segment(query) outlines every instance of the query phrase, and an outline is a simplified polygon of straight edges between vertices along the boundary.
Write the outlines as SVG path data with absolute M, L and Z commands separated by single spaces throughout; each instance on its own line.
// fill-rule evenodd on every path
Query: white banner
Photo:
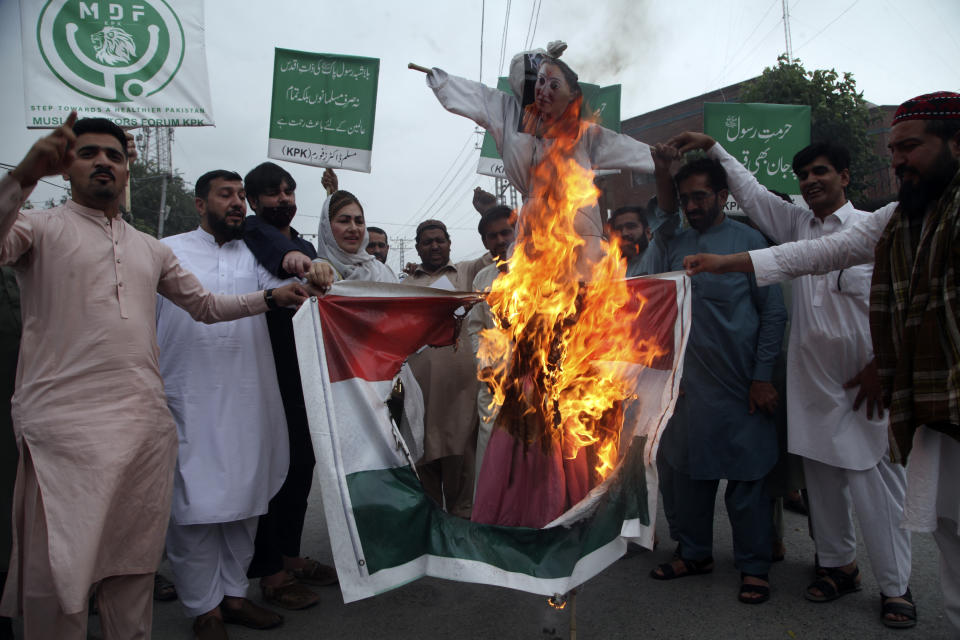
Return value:
M 213 125 L 204 41 L 203 3 L 184 0 L 20 0 L 26 124 L 27 128 L 56 128 L 75 109 L 81 117 L 105 117 L 124 127 L 149 126 L 192 126 Z

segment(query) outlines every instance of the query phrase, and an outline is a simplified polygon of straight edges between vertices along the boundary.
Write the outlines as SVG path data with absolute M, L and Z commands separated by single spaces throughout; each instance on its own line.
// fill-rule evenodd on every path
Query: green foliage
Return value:
M 872 183 L 875 172 L 886 164 L 874 150 L 873 143 L 867 132 L 873 119 L 861 92 L 857 92 L 855 81 L 851 73 L 838 74 L 834 69 L 806 71 L 798 59 L 789 60 L 784 53 L 779 57 L 777 67 L 766 67 L 761 76 L 749 85 L 739 97 L 742 102 L 809 105 L 811 109 L 811 141 L 831 141 L 848 148 L 851 158 L 851 182 L 847 190 L 848 199 L 855 202 L 864 202 L 867 187 Z
M 163 175 L 153 167 L 140 162 L 134 162 L 131 167 L 131 215 L 126 218 L 139 230 L 156 237 L 160 206 Z M 191 186 L 187 184 L 179 173 L 175 173 L 167 178 L 166 196 L 165 204 L 171 208 L 164 223 L 164 237 L 196 229 L 199 224 L 199 216 L 195 208 L 193 190 Z

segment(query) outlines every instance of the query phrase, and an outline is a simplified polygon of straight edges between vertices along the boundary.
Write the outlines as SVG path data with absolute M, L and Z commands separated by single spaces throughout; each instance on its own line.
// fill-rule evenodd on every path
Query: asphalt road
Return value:
M 657 527 L 661 544 L 657 550 L 629 554 L 580 588 L 575 604 L 576 638 L 583 639 L 651 638 L 702 639 L 708 638 L 807 639 L 945 639 L 954 637 L 942 612 L 935 543 L 929 533 L 913 536 L 913 574 L 911 585 L 919 612 L 918 626 L 908 630 L 888 630 L 880 621 L 879 592 L 862 545 L 859 558 L 863 590 L 823 605 L 804 600 L 802 590 L 811 579 L 814 552 L 804 516 L 785 512 L 786 561 L 775 564 L 771 572 L 772 600 L 762 605 L 743 605 L 736 600 L 739 575 L 733 565 L 731 535 L 722 500 L 717 501 L 715 535 L 716 568 L 712 574 L 661 582 L 647 577 L 652 566 L 669 560 L 672 548 L 661 511 Z M 285 625 L 272 631 L 254 631 L 239 627 L 228 627 L 231 640 L 311 639 L 334 640 L 363 640 L 369 638 L 435 639 L 544 638 L 543 625 L 558 627 L 560 638 L 569 638 L 570 613 L 551 610 L 543 597 L 506 589 L 426 578 L 364 601 L 344 605 L 337 587 L 321 588 L 322 601 L 317 607 L 299 612 L 285 612 Z M 156 604 L 152 637 L 156 640 L 191 639 L 191 624 L 177 602 Z M 319 493 L 315 491 L 308 515 L 303 548 L 305 554 L 330 564 L 331 558 Z M 250 596 L 259 601 L 259 589 L 253 583 Z M 96 635 L 98 622 L 93 617 L 90 630 Z

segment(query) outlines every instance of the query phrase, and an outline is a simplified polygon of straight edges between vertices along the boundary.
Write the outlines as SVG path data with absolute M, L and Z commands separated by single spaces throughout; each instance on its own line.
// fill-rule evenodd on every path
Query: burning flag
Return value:
M 610 375 L 637 381 L 622 403 L 623 427 L 615 436 L 617 454 L 607 460 L 602 481 L 544 528 L 512 527 L 471 522 L 446 513 L 423 492 L 409 452 L 416 445 L 403 436 L 391 420 L 386 403 L 403 360 L 423 345 L 440 346 L 455 343 L 458 321 L 455 310 L 478 300 L 480 296 L 407 286 L 357 282 L 337 282 L 326 297 L 304 305 L 294 320 L 300 367 L 328 529 L 345 602 L 366 598 L 424 576 L 502 586 L 545 595 L 563 594 L 597 574 L 625 553 L 628 540 L 652 547 L 657 500 L 657 476 L 654 461 L 660 434 L 670 416 L 677 396 L 690 319 L 690 280 L 680 274 L 666 274 L 653 278 L 637 278 L 622 283 L 621 311 L 603 320 L 601 330 L 609 339 L 593 340 L 590 353 L 608 358 L 583 375 Z M 645 339 L 656 345 L 658 355 L 644 361 L 640 356 Z M 620 332 L 622 324 L 633 327 L 627 335 Z M 579 317 L 593 312 L 585 306 Z

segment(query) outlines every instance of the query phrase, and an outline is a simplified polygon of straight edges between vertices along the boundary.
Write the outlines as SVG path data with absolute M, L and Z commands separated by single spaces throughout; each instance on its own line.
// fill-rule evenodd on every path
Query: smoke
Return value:
M 580 2 L 552 15 L 546 25 L 541 16 L 541 25 L 537 32 L 535 47 L 545 47 L 547 40 L 563 39 L 570 45 L 562 57 L 578 74 L 581 81 L 601 85 L 620 83 L 627 85 L 638 83 L 643 66 L 653 64 L 651 57 L 656 48 L 659 29 L 651 23 L 651 8 L 654 0 L 608 0 L 602 3 Z

